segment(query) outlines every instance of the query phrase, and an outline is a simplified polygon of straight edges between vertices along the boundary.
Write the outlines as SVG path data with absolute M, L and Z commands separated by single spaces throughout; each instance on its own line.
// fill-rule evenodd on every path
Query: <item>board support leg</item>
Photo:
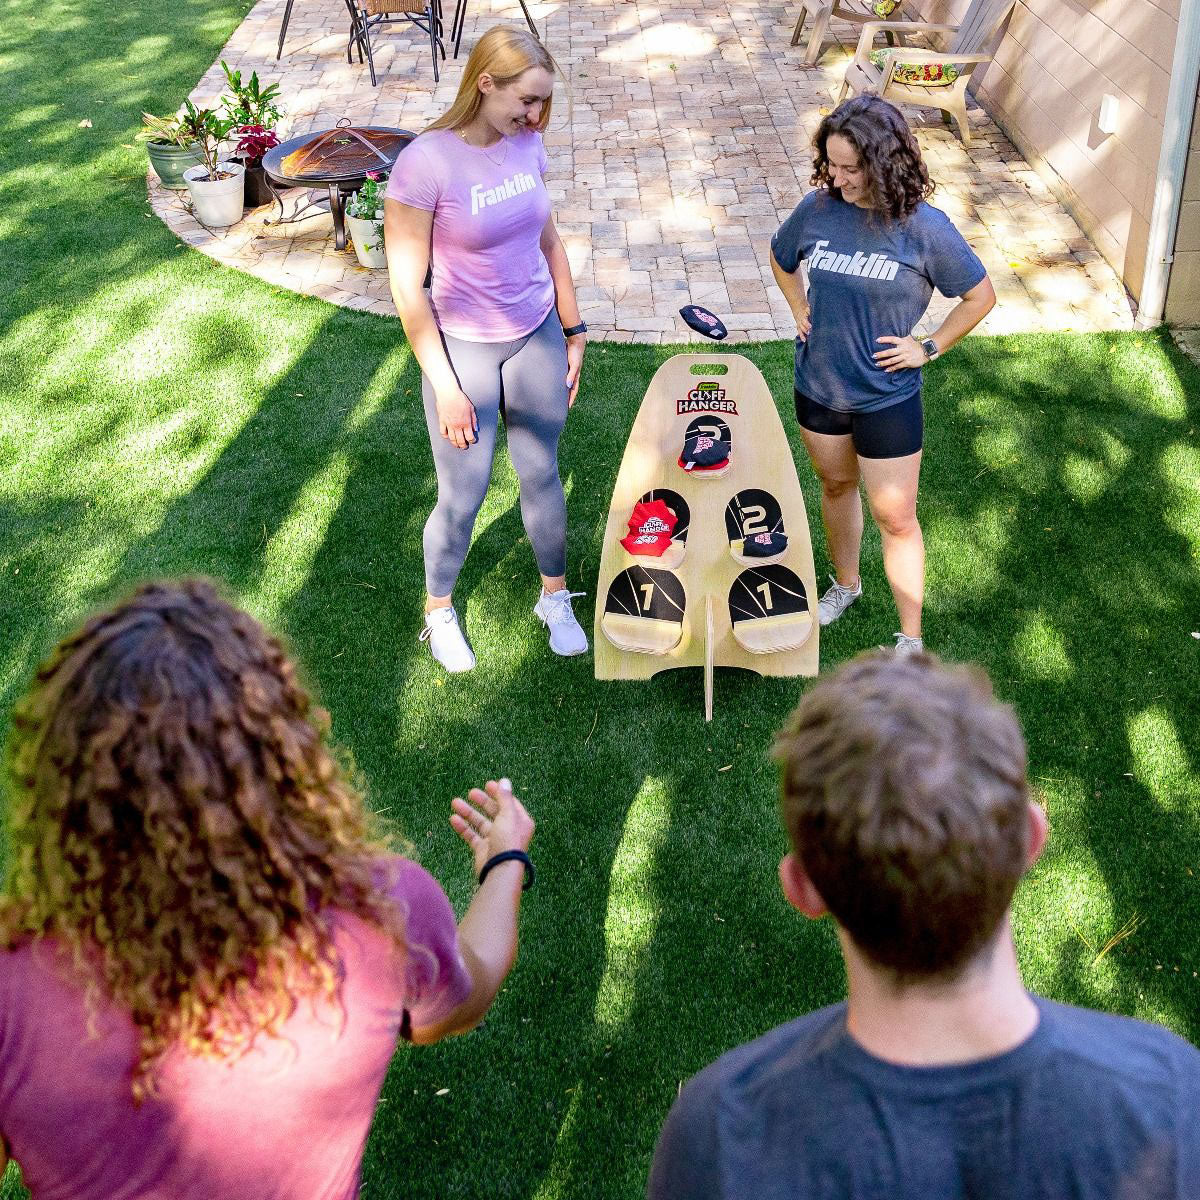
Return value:
M 713 679 L 715 647 L 713 609 L 712 596 L 708 595 L 705 600 L 705 632 L 704 687 L 705 717 L 706 722 L 711 722 L 713 717 L 713 704 L 714 694 Z

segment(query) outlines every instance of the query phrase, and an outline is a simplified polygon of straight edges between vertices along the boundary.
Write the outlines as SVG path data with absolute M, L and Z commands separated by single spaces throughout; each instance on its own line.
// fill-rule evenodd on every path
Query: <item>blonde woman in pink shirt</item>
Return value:
M 578 387 L 586 339 L 566 253 L 556 230 L 543 177 L 548 162 L 541 134 L 549 122 L 556 64 L 543 45 L 525 29 L 495 27 L 482 36 L 469 57 L 455 103 L 401 153 L 391 174 L 385 207 L 385 235 L 391 287 L 397 310 L 423 373 L 423 401 L 438 482 L 438 499 L 423 532 L 427 598 L 421 640 L 429 642 L 434 658 L 449 672 L 470 671 L 476 659 L 462 632 L 452 596 L 490 480 L 499 416 L 503 411 L 511 458 L 519 479 L 521 512 L 541 577 L 542 591 L 533 611 L 548 626 L 551 650 L 562 656 L 585 653 L 588 641 L 572 610 L 573 594 L 566 587 L 566 505 L 557 462 L 557 444 Z M 430 268 L 433 282 L 427 295 L 422 284 Z

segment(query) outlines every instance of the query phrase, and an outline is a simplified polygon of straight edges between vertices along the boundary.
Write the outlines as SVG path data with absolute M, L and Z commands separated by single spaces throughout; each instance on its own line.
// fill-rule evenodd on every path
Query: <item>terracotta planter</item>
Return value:
M 189 168 L 202 162 L 202 157 L 198 148 L 191 146 L 181 147 L 172 143 L 147 142 L 147 149 L 149 161 L 163 187 L 175 190 L 180 190 L 186 187 L 183 177 L 184 172 Z
M 350 233 L 358 261 L 363 267 L 377 269 L 387 267 L 386 256 L 383 246 L 382 213 L 376 219 L 367 219 L 347 214 L 345 218 L 347 228 Z
M 194 215 L 200 223 L 210 228 L 223 228 L 235 224 L 243 216 L 244 198 L 245 170 L 242 163 L 232 160 L 218 162 L 218 170 L 228 173 L 225 178 L 217 180 L 207 179 L 207 169 L 203 164 L 190 168 L 184 172 L 184 178 L 192 198 Z

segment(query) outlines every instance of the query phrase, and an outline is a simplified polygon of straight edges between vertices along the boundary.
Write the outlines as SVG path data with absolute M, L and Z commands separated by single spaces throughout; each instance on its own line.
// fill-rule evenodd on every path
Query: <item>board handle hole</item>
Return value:
M 689 369 L 692 376 L 722 376 L 728 373 L 728 366 L 720 363 L 698 363 L 692 365 Z

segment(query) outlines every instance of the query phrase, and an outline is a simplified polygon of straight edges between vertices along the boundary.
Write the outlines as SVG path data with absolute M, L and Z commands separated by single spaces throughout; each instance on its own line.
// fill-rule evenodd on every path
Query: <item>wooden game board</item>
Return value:
M 595 672 L 598 679 L 646 680 L 664 669 L 704 666 L 706 719 L 712 719 L 712 667 L 739 667 L 770 676 L 816 675 L 818 667 L 818 632 L 814 567 L 806 513 L 792 455 L 767 384 L 756 367 L 742 355 L 709 352 L 671 357 L 655 374 L 631 430 L 614 489 L 605 532 L 595 608 Z M 662 498 L 677 517 L 671 548 L 660 558 L 630 554 L 621 544 L 635 502 Z M 678 465 L 686 434 L 698 425 L 715 437 L 727 437 L 732 444 L 728 469 L 705 478 Z M 746 538 L 781 528 L 789 540 L 782 554 L 756 559 L 743 553 Z

